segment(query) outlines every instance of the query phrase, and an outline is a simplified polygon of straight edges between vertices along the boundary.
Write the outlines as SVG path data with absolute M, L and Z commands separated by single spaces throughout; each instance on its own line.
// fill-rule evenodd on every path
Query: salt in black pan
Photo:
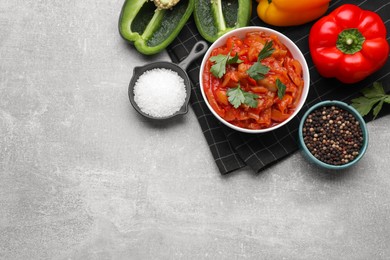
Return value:
M 201 56 L 207 51 L 208 47 L 207 43 L 204 41 L 198 41 L 194 46 L 187 57 L 178 64 L 173 63 L 164 61 L 151 63 L 140 67 L 135 67 L 133 73 L 129 86 L 128 92 L 129 100 L 133 107 L 138 113 L 147 118 L 160 120 L 174 117 L 174 116 L 187 113 L 188 109 L 188 103 L 190 98 L 191 92 L 191 83 L 189 78 L 186 72 L 186 70 L 191 63 Z M 137 104 L 134 99 L 134 86 L 139 77 L 145 72 L 157 68 L 162 68 L 170 70 L 177 72 L 179 76 L 183 78 L 186 89 L 186 99 L 183 105 L 180 110 L 173 114 L 168 116 L 160 117 L 154 117 L 142 111 Z

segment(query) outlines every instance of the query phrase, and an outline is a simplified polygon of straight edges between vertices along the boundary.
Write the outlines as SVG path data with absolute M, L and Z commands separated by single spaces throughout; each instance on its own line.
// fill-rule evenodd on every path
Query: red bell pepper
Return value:
M 309 45 L 312 58 L 315 65 L 319 73 L 325 77 L 334 77 L 345 83 L 354 83 L 362 80 L 382 67 L 385 63 L 389 54 L 389 45 L 386 39 L 386 28 L 382 20 L 379 15 L 371 11 L 363 10 L 358 6 L 350 4 L 345 4 L 336 9 L 328 15 L 323 17 L 312 26 L 309 36 Z

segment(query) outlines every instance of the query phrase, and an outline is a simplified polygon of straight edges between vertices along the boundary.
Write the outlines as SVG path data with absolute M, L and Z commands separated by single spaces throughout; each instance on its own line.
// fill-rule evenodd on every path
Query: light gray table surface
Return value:
M 128 100 L 127 87 L 134 67 L 157 60 L 170 60 L 166 52 L 149 58 L 139 54 L 118 35 L 117 22 L 123 1 L 0 0 L 0 259 L 390 259 L 390 144 L 390 116 L 378 119 L 368 124 L 370 139 L 368 151 L 357 166 L 339 175 L 321 171 L 306 162 L 299 151 L 258 175 L 246 168 L 224 177 L 220 175 L 193 111 L 167 124 L 151 124 L 135 113 Z

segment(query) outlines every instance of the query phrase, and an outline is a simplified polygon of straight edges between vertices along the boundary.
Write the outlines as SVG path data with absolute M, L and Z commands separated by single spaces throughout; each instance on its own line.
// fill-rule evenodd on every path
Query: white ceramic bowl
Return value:
M 254 26 L 244 27 L 235 29 L 227 33 L 222 36 L 210 46 L 203 59 L 202 62 L 199 75 L 201 91 L 203 98 L 205 102 L 215 117 L 221 121 L 225 125 L 235 130 L 247 133 L 253 133 L 255 134 L 268 132 L 276 129 L 286 124 L 300 111 L 304 104 L 306 100 L 309 91 L 310 81 L 309 71 L 308 66 L 304 57 L 302 53 L 298 47 L 287 37 L 279 32 L 269 28 Z M 302 67 L 303 75 L 304 85 L 301 97 L 297 107 L 290 117 L 284 121 L 274 126 L 267 128 L 255 130 L 243 128 L 234 125 L 228 122 L 218 115 L 213 109 L 209 103 L 205 94 L 203 86 L 203 73 L 207 60 L 208 60 L 213 49 L 225 45 L 228 38 L 232 36 L 236 36 L 243 39 L 248 32 L 252 32 L 255 31 L 263 32 L 269 35 L 276 35 L 283 44 L 287 47 L 294 58 L 299 61 Z

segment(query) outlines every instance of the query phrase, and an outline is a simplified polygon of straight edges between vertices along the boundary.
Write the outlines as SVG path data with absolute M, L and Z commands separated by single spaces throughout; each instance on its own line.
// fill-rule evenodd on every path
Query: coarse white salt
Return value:
M 134 87 L 134 100 L 142 111 L 147 114 L 154 117 L 166 117 L 172 115 L 180 110 L 186 99 L 186 90 L 183 78 L 176 72 L 169 69 L 161 68 L 157 68 L 151 70 L 145 71 L 137 80 Z

